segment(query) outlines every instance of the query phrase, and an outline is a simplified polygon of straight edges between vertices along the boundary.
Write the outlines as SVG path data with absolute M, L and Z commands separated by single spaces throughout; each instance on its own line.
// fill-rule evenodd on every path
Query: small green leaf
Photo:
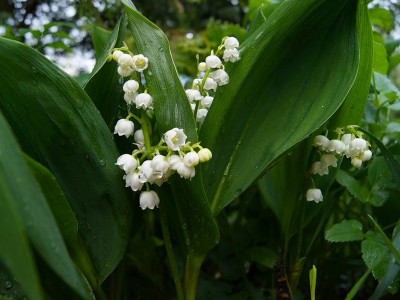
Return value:
M 341 242 L 358 241 L 363 239 L 364 237 L 362 230 L 362 225 L 359 221 L 355 220 L 344 220 L 340 223 L 334 224 L 330 229 L 325 232 L 325 239 L 331 242 Z
M 390 251 L 385 242 L 383 238 L 379 233 L 370 231 L 366 235 L 366 239 L 362 241 L 361 245 L 362 257 L 364 261 L 373 274 L 376 279 L 381 280 L 384 276 L 391 262 L 391 255 Z
M 353 177 L 343 170 L 338 170 L 337 172 L 336 179 L 342 186 L 346 187 L 346 188 L 352 196 L 353 196 L 358 200 L 364 203 L 365 203 L 368 197 L 368 187 L 362 184 Z
M 383 8 L 377 7 L 375 7 L 371 9 L 370 8 L 369 12 L 371 23 L 382 28 L 384 31 L 389 32 L 393 26 L 393 17 L 391 11 Z
M 389 65 L 387 57 L 386 49 L 384 45 L 375 41 L 373 43 L 373 54 L 374 52 L 373 59 L 373 70 L 382 74 L 386 74 L 388 70 L 389 66 Z

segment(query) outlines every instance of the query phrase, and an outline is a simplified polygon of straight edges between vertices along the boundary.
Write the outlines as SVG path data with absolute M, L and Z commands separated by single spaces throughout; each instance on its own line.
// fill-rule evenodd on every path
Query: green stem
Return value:
M 195 300 L 196 298 L 196 294 L 197 282 L 199 274 L 200 268 L 205 257 L 205 255 L 198 256 L 196 255 L 191 256 L 190 253 L 187 258 L 185 269 L 184 283 L 185 299 L 188 300 Z
M 159 210 L 160 214 L 160 219 L 162 232 L 165 246 L 172 273 L 177 295 L 177 300 L 183 300 L 184 298 L 180 275 L 173 251 L 172 246 L 167 220 L 165 208 L 165 204 L 161 201 Z
M 363 275 L 356 283 L 352 288 L 348 294 L 347 295 L 345 299 L 345 300 L 349 300 L 353 299 L 359 289 L 368 277 L 370 275 L 371 271 L 369 268 Z
M 144 140 L 146 149 L 149 149 L 151 146 L 150 133 L 150 129 L 148 125 L 148 118 L 145 110 L 142 110 L 141 113 L 141 124 L 144 137 Z

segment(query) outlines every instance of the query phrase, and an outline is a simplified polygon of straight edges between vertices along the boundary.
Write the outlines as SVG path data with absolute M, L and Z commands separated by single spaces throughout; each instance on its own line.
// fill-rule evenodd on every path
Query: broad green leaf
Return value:
M 368 197 L 368 187 L 362 184 L 344 170 L 338 170 L 337 172 L 336 179 L 340 185 L 344 186 L 349 192 L 352 196 L 353 196 L 358 200 L 364 203 L 365 203 Z
M 365 107 L 368 97 L 369 89 L 371 81 L 372 71 L 373 43 L 372 29 L 368 17 L 368 9 L 363 1 L 359 1 L 357 13 L 357 30 L 360 53 L 360 61 L 356 79 L 350 91 L 342 105 L 329 122 L 328 125 L 330 129 L 334 130 L 338 127 L 342 127 L 353 124 L 359 124 L 364 115 Z
M 113 270 L 123 256 L 127 243 L 132 211 L 130 200 L 127 191 L 121 183 L 122 175 L 119 169 L 115 167 L 114 163 L 119 155 L 117 151 L 111 134 L 99 113 L 89 98 L 75 81 L 36 51 L 23 44 L 5 39 L 0 39 L 0 59 L 6 63 L 0 64 L 0 79 L 2 83 L 0 107 L 15 133 L 24 151 L 32 157 L 45 165 L 54 174 L 63 190 L 78 220 L 80 234 L 91 258 L 98 281 L 104 280 Z
M 93 25 L 91 32 L 92 41 L 95 52 L 96 59 L 98 59 L 101 55 L 103 51 L 104 47 L 109 39 L 112 33 L 111 31 L 102 28 L 97 26 Z M 120 23 L 117 23 L 116 28 L 117 32 L 119 29 Z
M 30 239 L 31 243 L 41 257 L 48 265 L 61 279 L 67 285 L 78 294 L 81 299 L 91 299 L 92 297 L 90 289 L 85 281 L 78 272 L 70 258 L 56 223 L 37 182 L 31 173 L 22 155 L 16 142 L 6 130 L 4 124 L 0 132 L 3 136 L 1 140 L 8 142 L 1 145 L 0 151 L 1 155 L 1 163 L 2 175 L 7 177 L 1 180 L 3 186 L 8 186 L 11 193 L 12 198 L 9 198 L 17 208 L 19 217 L 23 220 L 24 227 Z M 1 240 L 4 244 L 1 248 L 5 247 L 6 249 L 13 244 L 13 236 L 4 236 Z M 30 254 L 25 257 L 20 253 L 17 252 L 21 261 L 25 261 L 29 258 Z M 22 270 L 18 269 L 15 275 L 19 275 Z M 25 290 L 29 295 L 31 291 Z M 24 264 L 21 268 L 25 269 Z M 36 278 L 33 282 L 35 285 Z
M 137 50 L 144 55 L 149 58 L 149 67 L 145 74 L 149 92 L 154 98 L 154 110 L 159 130 L 161 134 L 174 127 L 183 128 L 190 142 L 197 142 L 197 136 L 196 127 L 191 108 L 179 79 L 170 53 L 168 40 L 161 30 L 138 12 L 130 2 L 124 0 L 123 2 Z M 190 181 L 177 180 L 172 185 L 178 219 L 180 223 L 188 255 L 202 256 L 219 241 L 219 231 L 211 212 L 203 186 L 200 169 L 196 169 L 197 175 Z
M 23 222 L 23 216 L 21 215 L 17 204 L 18 196 L 13 186 L 18 180 L 16 177 L 10 177 L 10 172 L 18 172 L 25 177 L 26 181 L 24 182 L 27 186 L 35 184 L 29 174 L 25 175 L 18 167 L 23 166 L 23 162 L 19 148 L 8 126 L 1 113 L 0 114 L 0 195 L 0 267 L 4 264 L 7 268 L 18 281 L 22 288 L 22 290 L 34 300 L 44 299 L 42 293 L 32 251 L 27 237 Z M 12 284 L 10 283 L 4 282 L 3 284 Z
M 263 25 L 248 38 L 240 48 L 241 60 L 233 65 L 227 65 L 226 69 L 230 75 L 230 84 L 226 87 L 220 87 L 200 133 L 200 139 L 213 153 L 213 159 L 204 172 L 205 187 L 214 214 L 218 213 L 289 149 L 307 137 L 329 119 L 345 99 L 356 77 L 359 61 L 359 51 L 356 30 L 356 2 L 347 0 L 337 1 L 305 1 L 289 0 L 282 3 L 270 16 Z
M 325 232 L 325 239 L 331 242 L 342 242 L 359 241 L 363 239 L 364 237 L 362 230 L 362 224 L 357 220 L 344 220 L 340 223 L 334 224 L 330 229 Z
M 112 49 L 116 47 L 122 47 L 122 44 L 125 33 L 126 21 L 126 17 L 124 13 L 119 20 L 104 46 L 100 49 L 96 49 L 97 57 L 96 64 L 88 80 L 84 86 L 84 89 L 88 94 L 102 115 L 106 123 L 110 129 L 114 129 L 118 115 L 119 106 L 126 106 L 126 103 L 123 98 L 123 90 L 120 82 L 121 78 L 117 72 L 118 65 L 115 61 L 107 62 L 107 58 L 111 53 Z M 101 44 L 95 36 L 93 41 L 97 44 Z M 96 46 L 99 48 L 100 45 Z
M 146 80 L 148 80 L 148 91 L 152 96 L 154 100 L 154 110 L 158 125 L 160 134 L 162 134 L 175 127 L 182 128 L 187 136 L 189 141 L 193 143 L 197 141 L 197 137 L 196 126 L 192 111 L 184 90 L 180 81 L 171 56 L 168 40 L 164 33 L 154 24 L 137 11 L 129 0 L 122 0 L 134 40 L 137 51 L 149 58 L 149 67 L 145 72 Z
M 29 167 L 31 172 L 34 176 L 39 184 L 56 221 L 59 229 L 67 246 L 78 246 L 78 223 L 69 203 L 64 194 L 55 177 L 49 170 L 39 163 L 25 154 L 25 159 Z

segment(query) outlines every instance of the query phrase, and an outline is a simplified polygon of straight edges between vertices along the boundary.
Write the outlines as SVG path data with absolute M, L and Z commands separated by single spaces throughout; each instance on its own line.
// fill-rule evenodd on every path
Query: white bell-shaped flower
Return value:
M 345 134 L 341 137 L 341 141 L 346 145 L 349 146 L 351 142 L 353 139 L 353 138 L 352 134 Z
M 124 68 L 120 66 L 119 66 L 117 70 L 118 74 L 122 77 L 126 77 L 130 76 L 133 72 L 133 70 L 132 69 L 128 67 L 129 68 Z
M 124 100 L 125 100 L 127 104 L 131 105 L 131 104 L 135 103 L 136 96 L 139 94 L 135 93 L 133 94 L 125 93 L 124 93 Z
M 208 110 L 204 108 L 200 108 L 202 109 L 198 109 L 196 116 L 196 118 L 197 122 L 201 122 L 204 121 L 205 117 L 207 116 Z
M 207 78 L 204 84 L 203 88 L 206 90 L 213 90 L 215 92 L 218 86 L 217 82 L 213 79 L 209 77 L 210 78 Z
M 142 186 L 143 188 L 143 184 L 139 179 L 139 174 L 136 172 L 132 172 L 130 173 L 129 173 L 123 177 L 126 183 L 126 187 L 131 187 L 132 190 L 135 191 L 141 190 Z
M 201 105 L 205 108 L 210 108 L 214 99 L 213 97 L 209 96 L 205 96 L 201 101 Z
M 183 159 L 184 164 L 189 167 L 194 167 L 199 164 L 199 156 L 197 152 L 193 151 L 186 153 Z
M 168 171 L 169 169 L 169 165 L 167 161 L 165 160 L 165 156 L 161 155 L 155 155 L 151 162 L 151 166 L 154 171 L 154 176 L 158 178 L 162 178 Z
M 212 152 L 207 148 L 203 148 L 198 152 L 199 160 L 202 163 L 209 161 L 212 157 Z
M 118 134 L 120 136 L 124 135 L 128 138 L 129 136 L 133 134 L 134 130 L 134 123 L 131 121 L 124 119 L 119 119 L 117 123 L 114 130 L 114 134 Z
M 123 54 L 119 56 L 118 60 L 118 64 L 119 64 L 121 68 L 130 68 L 132 66 L 133 62 L 132 57 L 128 54 Z
M 187 136 L 185 134 L 183 130 L 184 129 L 174 128 L 165 133 L 164 136 L 164 140 L 169 148 L 174 151 L 178 151 L 181 146 L 185 145 Z
M 342 141 L 335 139 L 331 140 L 330 140 L 326 150 L 333 152 L 336 152 L 337 154 L 341 154 L 343 153 L 345 149 L 345 145 Z
M 220 69 L 219 69 L 215 71 L 210 73 L 210 77 L 213 78 L 214 81 L 217 82 L 218 85 L 222 86 L 228 84 L 229 80 L 229 75 L 224 70 Z
M 323 165 L 320 161 L 317 161 L 312 164 L 310 171 L 313 174 L 319 174 L 321 176 L 329 174 L 329 170 L 327 166 Z
M 322 165 L 326 167 L 333 166 L 333 167 L 337 167 L 337 159 L 335 155 L 333 154 L 323 154 L 320 159 Z
M 147 93 L 141 93 L 137 95 L 135 100 L 136 108 L 141 109 L 146 109 L 151 108 L 153 100 L 153 98 Z
M 190 179 L 194 177 L 195 175 L 195 168 L 193 167 L 188 167 L 185 163 L 181 162 L 182 163 L 178 163 L 176 167 L 177 167 L 177 172 L 180 176 L 181 178 Z
M 178 155 L 171 155 L 168 159 L 168 163 L 171 169 L 173 170 L 177 170 L 177 168 L 178 164 L 183 162 L 181 157 Z
M 133 62 L 132 66 L 137 72 L 141 72 L 148 68 L 148 58 L 141 54 L 133 56 L 132 60 Z
M 127 173 L 132 172 L 137 168 L 137 160 L 132 155 L 128 154 L 122 154 L 117 160 L 116 165 L 117 165 Z
M 367 147 L 367 141 L 361 138 L 356 138 L 352 140 L 350 144 L 350 150 L 358 150 L 359 152 L 363 152 L 365 151 Z
M 223 60 L 226 62 L 230 61 L 231 62 L 235 62 L 239 60 L 240 60 L 240 54 L 238 50 L 236 49 L 225 49 L 224 52 L 223 56 Z
M 197 78 L 193 80 L 193 89 L 198 90 L 200 89 L 202 83 L 202 79 L 198 78 Z
M 139 87 L 139 83 L 135 80 L 129 80 L 125 82 L 123 86 L 123 91 L 126 93 L 130 94 L 134 94 L 138 91 Z
M 199 90 L 193 89 L 186 89 L 185 92 L 190 102 L 202 100 L 203 98 L 204 97 L 200 94 Z
M 238 47 L 239 47 L 239 41 L 234 37 L 227 37 L 224 42 L 224 45 L 226 49 L 234 49 Z
M 140 195 L 140 206 L 144 211 L 146 208 L 153 209 L 159 206 L 160 200 L 156 192 L 154 191 L 143 191 Z
M 151 177 L 152 176 L 154 171 L 151 166 L 151 160 L 147 160 L 143 162 L 141 166 L 139 166 L 139 181 L 142 183 L 148 182 Z
M 222 63 L 219 57 L 215 55 L 209 55 L 211 56 L 207 56 L 205 61 L 206 63 L 206 67 L 209 68 L 220 68 L 222 64 Z
M 134 141 L 139 144 L 144 145 L 144 137 L 143 130 L 141 129 L 139 130 L 137 130 L 134 134 Z
M 313 188 L 314 189 L 308 189 L 306 195 L 307 202 L 308 201 L 313 201 L 317 203 L 321 202 L 323 200 L 323 196 L 321 191 L 322 190 Z
M 314 147 L 317 147 L 323 150 L 326 150 L 329 144 L 329 140 L 330 141 L 326 136 L 320 135 L 316 135 L 318 136 L 315 136 L 313 144 Z

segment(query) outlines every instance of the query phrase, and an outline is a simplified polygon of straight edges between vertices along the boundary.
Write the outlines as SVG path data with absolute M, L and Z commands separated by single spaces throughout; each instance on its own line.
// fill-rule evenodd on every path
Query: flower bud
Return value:
M 198 66 L 198 70 L 201 72 L 205 72 L 207 69 L 207 64 L 204 62 L 200 62 Z
M 214 98 L 210 96 L 205 96 L 201 101 L 202 106 L 205 108 L 210 108 L 212 104 Z
M 199 160 L 202 163 L 209 161 L 212 157 L 212 152 L 207 148 L 203 148 L 198 152 Z
M 218 86 L 217 82 L 215 81 L 211 78 L 207 78 L 204 84 L 203 88 L 206 90 L 213 90 L 215 92 Z
M 133 72 L 133 70 L 132 69 L 128 67 L 129 68 L 124 68 L 120 66 L 119 66 L 117 70 L 118 74 L 122 77 L 126 77 L 130 76 Z
M 240 60 L 240 55 L 238 50 L 236 49 L 225 49 L 223 56 L 224 61 L 226 62 L 230 61 L 231 62 L 235 62 L 239 60 Z
M 204 108 L 200 108 L 202 109 L 198 109 L 196 117 L 197 122 L 202 122 L 205 118 L 208 112 L 208 110 Z
M 126 93 L 131 94 L 135 94 L 139 88 L 139 83 L 135 80 L 129 80 L 125 82 L 123 86 L 123 91 Z
M 119 57 L 123 54 L 123 52 L 119 50 L 115 50 L 112 54 L 112 59 L 117 62 L 118 62 Z

